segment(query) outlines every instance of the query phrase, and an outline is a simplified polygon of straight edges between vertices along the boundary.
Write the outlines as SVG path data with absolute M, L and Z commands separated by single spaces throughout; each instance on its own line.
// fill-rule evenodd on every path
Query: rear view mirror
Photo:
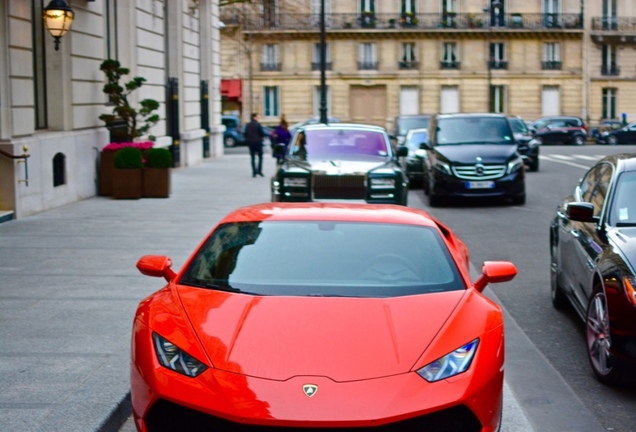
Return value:
M 147 276 L 158 277 L 164 277 L 169 282 L 175 278 L 176 274 L 171 268 L 172 262 L 168 256 L 146 255 L 139 259 L 137 266 L 138 270 L 143 274 Z
M 517 269 L 513 263 L 505 261 L 485 261 L 482 267 L 482 274 L 474 283 L 474 288 L 481 293 L 488 283 L 498 283 L 510 281 L 517 275 Z
M 397 149 L 397 156 L 400 157 L 404 157 L 408 156 L 408 148 L 405 146 L 399 146 Z
M 568 204 L 566 210 L 567 218 L 574 221 L 595 223 L 599 221 L 598 217 L 594 216 L 594 207 L 592 203 L 584 202 L 573 202 Z

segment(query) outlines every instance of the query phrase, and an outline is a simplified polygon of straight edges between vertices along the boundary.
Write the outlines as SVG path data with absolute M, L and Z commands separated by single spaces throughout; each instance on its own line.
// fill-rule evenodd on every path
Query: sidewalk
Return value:
M 129 347 L 132 318 L 139 300 L 164 285 L 162 280 L 142 276 L 134 266 L 143 254 L 166 254 L 172 257 L 175 269 L 180 269 L 185 260 L 220 218 L 236 207 L 270 200 L 269 177 L 275 168 L 273 158 L 265 156 L 264 178 L 252 178 L 248 155 L 227 155 L 196 166 L 174 170 L 172 176 L 172 193 L 170 199 L 115 200 L 108 197 L 96 197 L 29 217 L 0 224 L 0 344 L 0 423 L 2 430 L 23 432 L 38 431 L 84 432 L 117 430 L 129 414 L 126 396 L 129 391 Z M 504 432 L 531 432 L 530 422 L 519 405 L 508 380 L 505 390 Z M 526 343 L 518 337 L 516 343 Z

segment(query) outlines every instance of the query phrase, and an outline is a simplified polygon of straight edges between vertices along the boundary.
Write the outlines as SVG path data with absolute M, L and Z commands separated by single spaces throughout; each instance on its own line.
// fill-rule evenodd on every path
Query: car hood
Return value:
M 388 160 L 384 159 L 376 159 L 369 161 L 338 159 L 333 160 L 319 160 L 304 162 L 301 166 L 314 172 L 315 173 L 331 175 L 346 174 L 364 174 L 368 172 L 388 165 Z
M 284 380 L 301 375 L 325 376 L 340 382 L 376 378 L 408 372 L 433 340 L 465 294 L 465 290 L 390 298 L 298 297 L 256 296 L 197 289 L 181 286 L 179 290 L 183 305 L 192 326 L 215 368 L 241 374 L 275 380 Z
M 485 163 L 505 163 L 517 152 L 517 148 L 516 144 L 507 145 L 501 144 L 463 144 L 461 145 L 443 145 L 434 147 L 434 151 L 443 158 L 450 162 L 465 164 L 473 164 L 478 162 L 478 158 L 481 158 L 480 162 Z
M 618 228 L 613 228 L 608 231 L 608 237 L 618 249 L 620 249 L 623 255 L 632 265 L 636 265 L 636 227 L 616 227 Z

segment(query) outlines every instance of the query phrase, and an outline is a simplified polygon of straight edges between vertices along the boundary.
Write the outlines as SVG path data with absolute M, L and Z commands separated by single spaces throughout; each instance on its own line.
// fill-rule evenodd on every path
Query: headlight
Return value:
M 449 354 L 425 366 L 416 372 L 429 382 L 434 382 L 457 375 L 466 371 L 470 365 L 476 351 L 479 341 L 478 338 L 461 347 Z
M 191 377 L 196 377 L 208 368 L 205 365 L 172 343 L 157 334 L 153 332 L 153 341 L 156 354 L 161 365 L 178 373 Z
M 605 131 L 600 134 L 604 137 L 606 137 L 610 135 L 608 131 Z
M 435 168 L 447 175 L 451 175 L 451 173 L 450 166 L 447 164 L 443 162 L 437 161 L 435 164 Z
M 509 174 L 517 171 L 523 167 L 524 163 L 522 159 L 518 158 L 513 160 L 508 163 L 507 172 Z
M 286 187 L 307 187 L 308 183 L 308 178 L 304 177 L 285 177 L 283 183 L 285 188 Z
M 632 277 L 625 277 L 624 280 L 624 285 L 628 299 L 631 303 L 631 304 L 636 305 L 636 278 Z
M 393 178 L 371 178 L 370 181 L 370 186 L 373 188 L 394 188 L 395 186 L 395 179 Z

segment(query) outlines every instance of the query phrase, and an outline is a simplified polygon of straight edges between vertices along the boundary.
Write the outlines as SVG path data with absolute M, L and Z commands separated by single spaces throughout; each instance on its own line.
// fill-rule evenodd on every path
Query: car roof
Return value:
M 408 115 L 400 115 L 396 116 L 396 119 L 409 118 L 428 118 L 433 116 L 430 114 L 410 114 Z
M 424 132 L 428 133 L 429 129 L 427 128 L 413 128 L 415 129 L 410 129 L 407 133 L 407 135 L 418 133 L 422 133 Z
M 435 116 L 438 118 L 446 118 L 469 117 L 485 117 L 502 118 L 506 118 L 506 115 L 499 113 L 444 113 L 444 114 L 440 113 Z
M 606 156 L 597 163 L 606 162 L 610 163 L 616 166 L 618 172 L 632 171 L 636 171 L 636 153 L 623 153 Z
M 385 128 L 375 125 L 370 124 L 354 123 L 342 123 L 330 123 L 326 124 L 322 123 L 310 124 L 302 126 L 301 129 L 305 130 L 324 129 L 351 129 L 368 130 L 372 130 L 380 132 L 386 132 Z
M 220 223 L 241 222 L 276 221 L 325 221 L 362 222 L 386 224 L 400 224 L 430 227 L 439 227 L 437 221 L 424 211 L 408 207 L 388 204 L 344 203 L 327 203 L 323 202 L 307 203 L 293 203 L 273 202 L 248 206 L 237 209 L 226 216 Z

